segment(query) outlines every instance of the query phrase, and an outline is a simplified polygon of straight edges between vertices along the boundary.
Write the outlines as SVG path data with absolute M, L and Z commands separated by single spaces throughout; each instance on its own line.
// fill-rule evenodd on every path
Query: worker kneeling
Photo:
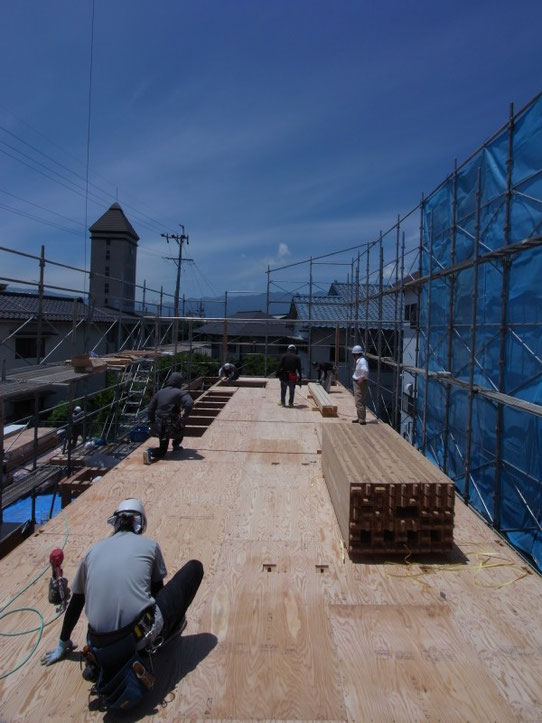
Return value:
M 63 659 L 74 647 L 70 637 L 84 607 L 88 622 L 85 678 L 97 680 L 94 691 L 105 706 L 112 709 L 128 709 L 138 704 L 155 682 L 147 667 L 148 662 L 142 655 L 152 653 L 176 632 L 183 630 L 186 624 L 185 614 L 199 587 L 203 576 L 203 565 L 197 560 L 188 561 L 165 586 L 163 580 L 167 573 L 161 550 L 157 542 L 143 536 L 147 523 L 144 507 L 138 499 L 127 499 L 120 503 L 108 522 L 114 529 L 113 535 L 94 544 L 86 553 L 73 580 L 71 601 L 66 611 L 57 649 L 46 653 L 41 660 L 42 664 L 49 665 Z

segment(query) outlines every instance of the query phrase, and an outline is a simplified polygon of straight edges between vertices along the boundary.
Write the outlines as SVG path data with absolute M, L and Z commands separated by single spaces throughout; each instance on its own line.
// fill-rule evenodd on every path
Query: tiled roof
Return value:
M 345 327 L 347 322 L 355 321 L 355 300 L 356 288 L 349 284 L 336 282 L 331 285 L 328 296 L 313 296 L 311 301 L 309 296 L 295 295 L 292 300 L 291 314 L 301 320 L 310 320 L 323 323 L 314 325 L 323 327 L 334 325 L 338 322 L 341 327 Z M 378 292 L 378 287 L 374 285 L 362 286 L 358 290 L 359 297 L 357 318 L 360 325 L 364 325 L 367 317 L 372 328 L 377 328 L 379 324 L 379 303 L 377 298 L 369 298 L 367 310 L 366 294 L 370 297 Z M 381 322 L 382 328 L 394 328 L 396 316 L 395 301 L 396 294 L 387 294 L 382 297 L 382 317 Z M 399 312 L 399 304 L 397 304 L 397 315 Z
M 97 322 L 110 323 L 119 317 L 118 311 L 101 308 L 94 308 L 91 315 L 91 308 L 79 298 L 44 295 L 42 299 L 42 312 L 45 319 L 51 321 L 72 321 L 74 316 L 74 300 L 75 302 L 75 318 L 78 320 L 92 316 L 92 321 Z M 21 321 L 35 317 L 36 321 L 39 311 L 39 298 L 37 294 L 31 293 L 2 291 L 0 295 L 0 320 L 8 320 Z M 136 315 L 123 314 L 123 320 L 131 317 L 135 319 Z
M 122 209 L 118 203 L 114 203 L 89 229 L 91 233 L 119 235 L 131 237 L 135 241 L 140 239 L 125 215 Z

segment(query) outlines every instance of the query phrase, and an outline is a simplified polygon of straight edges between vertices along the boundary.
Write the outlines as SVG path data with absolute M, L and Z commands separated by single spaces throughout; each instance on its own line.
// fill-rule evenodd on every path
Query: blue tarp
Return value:
M 475 351 L 474 384 L 542 405 L 542 246 L 514 254 L 506 255 L 478 265 L 476 307 L 473 294 L 475 272 L 472 266 L 454 274 L 451 307 L 452 335 L 451 362 L 448 358 L 451 276 L 423 285 L 420 301 L 420 364 L 422 368 L 428 355 L 430 371 L 450 371 L 453 377 L 469 382 L 472 347 Z M 507 178 L 509 147 L 509 129 L 500 133 L 425 202 L 422 276 L 474 258 L 476 237 L 480 256 L 542 233 L 542 97 L 538 98 L 514 123 L 512 134 L 512 164 L 509 221 L 507 225 Z M 500 466 L 496 464 L 498 407 L 496 403 L 475 393 L 472 403 L 470 503 L 488 520 L 505 533 L 513 544 L 530 555 L 542 570 L 542 456 L 542 419 L 526 412 L 503 405 Z M 421 447 L 426 393 L 426 455 L 442 467 L 446 455 L 446 470 L 463 494 L 466 490 L 465 465 L 467 450 L 468 389 L 451 385 L 446 439 L 446 385 L 432 378 L 427 385 L 422 377 L 418 382 L 416 442 Z M 503 269 L 508 262 L 506 317 L 502 359 L 502 381 L 499 386 Z M 456 204 L 456 224 L 453 223 L 454 197 Z M 495 494 L 499 475 L 501 495 Z M 455 257 L 452 251 L 455 230 Z
M 3 513 L 3 518 L 5 522 L 25 522 L 32 518 L 32 500 L 30 496 L 16 502 L 5 509 Z M 36 523 L 41 524 L 49 520 L 50 517 L 51 505 L 53 501 L 53 494 L 45 494 L 36 496 Z M 61 502 L 60 497 L 57 493 L 55 497 L 52 516 L 54 516 L 61 510 Z

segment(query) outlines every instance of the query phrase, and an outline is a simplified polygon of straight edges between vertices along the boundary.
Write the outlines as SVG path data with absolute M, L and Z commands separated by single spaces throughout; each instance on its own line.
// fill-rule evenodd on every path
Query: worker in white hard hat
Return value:
M 72 584 L 72 596 L 65 614 L 57 648 L 46 653 L 40 661 L 46 666 L 63 659 L 74 647 L 70 637 L 84 607 L 88 623 L 87 643 L 97 660 L 95 672 L 101 671 L 102 678 L 113 677 L 126 662 L 122 657 L 135 655 L 136 651 L 145 649 L 151 651 L 158 638 L 166 639 L 186 625 L 185 614 L 199 587 L 203 576 L 203 565 L 197 560 L 188 561 L 164 586 L 163 581 L 167 573 L 162 553 L 158 543 L 144 536 L 147 520 L 143 505 L 137 498 L 122 500 L 107 521 L 113 526 L 113 534 L 91 546 L 80 564 Z
M 230 362 L 226 362 L 219 370 L 218 374 L 223 380 L 230 381 L 234 381 L 239 378 L 239 373 L 236 368 L 234 364 Z
M 353 381 L 353 387 L 355 403 L 357 413 L 357 417 L 351 421 L 354 423 L 358 423 L 362 425 L 366 425 L 366 407 L 365 403 L 368 387 L 369 367 L 361 346 L 355 345 L 352 349 L 352 353 L 355 363 L 355 369 L 352 377 Z
M 286 404 L 286 392 L 289 391 L 289 407 L 294 407 L 295 385 L 297 384 L 301 385 L 302 376 L 301 363 L 294 343 L 287 346 L 287 352 L 281 356 L 277 369 L 276 374 L 280 381 L 281 385 L 281 398 L 280 405 L 284 407 Z
M 85 416 L 81 407 L 77 405 L 73 410 L 71 429 L 71 434 L 69 434 L 69 430 L 66 429 L 63 446 L 63 455 L 66 451 L 67 445 L 69 444 L 70 449 L 74 449 L 77 445 L 79 437 L 80 436 L 84 442 L 84 420 Z

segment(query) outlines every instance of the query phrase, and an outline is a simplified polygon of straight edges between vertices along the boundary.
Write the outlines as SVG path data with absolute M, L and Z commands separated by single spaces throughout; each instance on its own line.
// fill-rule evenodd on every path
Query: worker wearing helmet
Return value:
M 301 364 L 295 345 L 291 344 L 287 348 L 287 352 L 281 356 L 277 370 L 275 375 L 280 379 L 281 387 L 281 398 L 280 405 L 284 407 L 286 403 L 286 392 L 289 391 L 289 408 L 294 406 L 295 387 L 296 383 L 301 386 L 302 375 Z
M 236 368 L 234 364 L 229 362 L 227 362 L 219 369 L 218 376 L 227 381 L 234 381 L 239 378 L 239 373 Z
M 203 565 L 197 560 L 188 561 L 164 586 L 163 581 L 167 573 L 162 553 L 158 543 L 144 536 L 147 520 L 143 505 L 138 499 L 130 498 L 121 502 L 107 521 L 113 526 L 113 535 L 97 542 L 88 549 L 73 580 L 71 600 L 66 611 L 57 648 L 46 653 L 40 661 L 46 666 L 62 660 L 74 647 L 70 637 L 84 607 L 88 623 L 87 642 L 107 668 L 109 646 L 113 647 L 122 641 L 130 655 L 136 650 L 151 649 L 158 637 L 165 639 L 186 623 L 185 614 L 199 587 L 203 576 Z M 117 659 L 112 668 L 121 668 L 125 661 Z M 109 668 L 107 674 L 113 676 L 117 671 Z
M 366 407 L 365 403 L 368 385 L 369 368 L 367 360 L 364 356 L 361 346 L 357 345 L 352 348 L 352 353 L 355 363 L 355 369 L 352 377 L 353 381 L 353 387 L 355 403 L 357 414 L 357 418 L 352 420 L 353 423 L 358 423 L 362 425 L 366 425 Z
M 68 434 L 68 430 L 65 431 L 65 434 L 62 452 L 65 453 L 68 445 L 70 449 L 74 449 L 77 445 L 79 437 L 80 435 L 84 442 L 84 420 L 85 416 L 81 406 L 75 406 L 73 410 L 71 429 L 71 434 Z
M 172 372 L 168 378 L 165 387 L 157 392 L 152 399 L 147 410 L 152 433 L 159 438 L 159 447 L 147 448 L 143 453 L 143 460 L 145 464 L 150 464 L 154 461 L 165 456 L 171 438 L 173 451 L 182 449 L 181 445 L 184 435 L 184 428 L 193 406 L 193 399 L 187 391 L 182 389 L 184 379 L 180 373 Z

